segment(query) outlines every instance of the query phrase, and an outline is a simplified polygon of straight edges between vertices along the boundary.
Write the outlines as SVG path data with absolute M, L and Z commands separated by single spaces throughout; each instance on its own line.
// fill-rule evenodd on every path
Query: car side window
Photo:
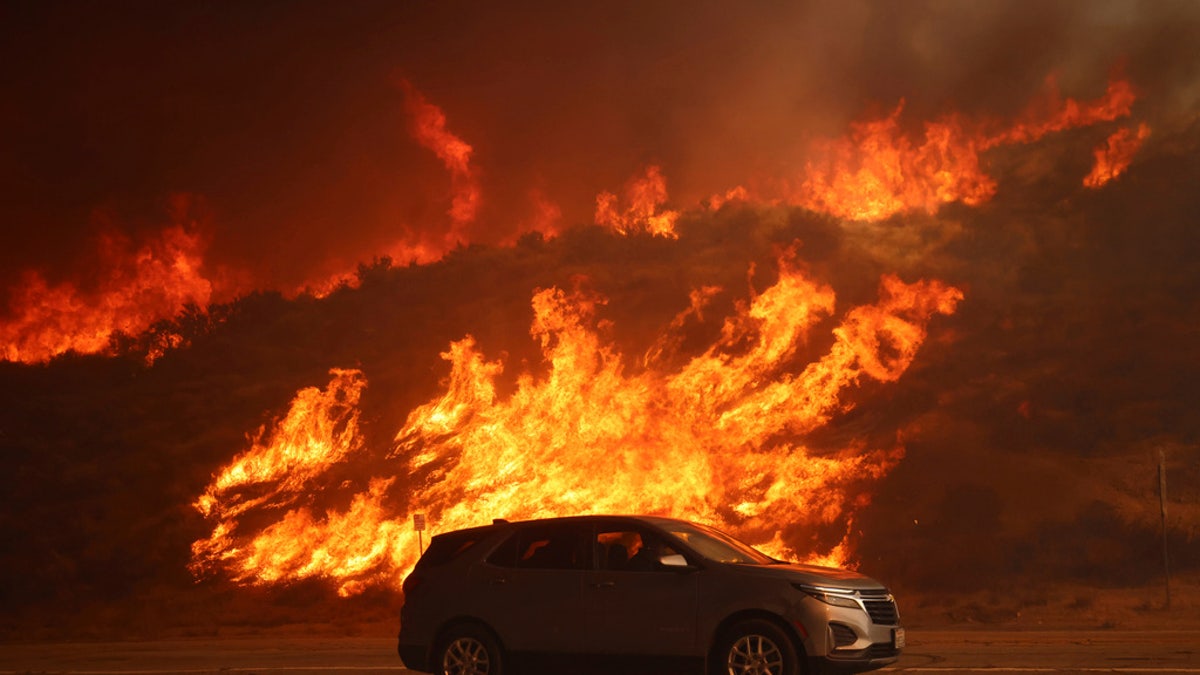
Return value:
M 521 534 L 517 567 L 536 569 L 585 569 L 591 566 L 591 557 L 587 553 L 584 534 L 586 530 L 578 525 L 556 525 L 525 529 Z
M 638 572 L 661 571 L 665 569 L 659 562 L 662 555 L 673 555 L 679 553 L 654 533 L 619 526 L 598 528 L 594 542 L 598 569 L 608 571 L 625 571 Z
M 587 545 L 586 530 L 577 525 L 565 524 L 522 528 L 502 544 L 486 559 L 488 563 L 499 566 L 532 569 L 588 569 L 591 565 L 591 558 Z
M 503 542 L 486 558 L 486 562 L 493 565 L 501 567 L 515 567 L 517 559 L 519 531 L 518 533 L 513 533 Z

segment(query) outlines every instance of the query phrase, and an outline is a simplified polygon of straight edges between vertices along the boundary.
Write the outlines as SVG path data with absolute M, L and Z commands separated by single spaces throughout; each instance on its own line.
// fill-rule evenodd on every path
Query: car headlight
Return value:
M 847 589 L 824 587 L 795 583 L 794 587 L 806 594 L 829 605 L 852 608 L 861 608 L 862 606 L 857 598 L 857 592 Z

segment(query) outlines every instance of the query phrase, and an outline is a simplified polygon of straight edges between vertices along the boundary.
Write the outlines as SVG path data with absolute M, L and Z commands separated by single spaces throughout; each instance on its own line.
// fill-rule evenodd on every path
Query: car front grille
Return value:
M 898 611 L 893 598 L 885 588 L 876 590 L 866 590 L 860 591 L 860 597 L 873 623 L 887 625 L 895 625 L 898 621 Z

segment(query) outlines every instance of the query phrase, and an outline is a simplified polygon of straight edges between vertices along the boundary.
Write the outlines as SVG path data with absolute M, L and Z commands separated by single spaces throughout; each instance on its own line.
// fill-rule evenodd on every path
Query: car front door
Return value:
M 698 572 L 694 569 L 685 571 L 662 565 L 659 557 L 676 553 L 662 537 L 648 528 L 626 521 L 597 524 L 591 539 L 595 560 L 595 569 L 586 574 L 583 592 L 583 603 L 589 625 L 587 651 L 593 654 L 695 655 L 697 648 Z

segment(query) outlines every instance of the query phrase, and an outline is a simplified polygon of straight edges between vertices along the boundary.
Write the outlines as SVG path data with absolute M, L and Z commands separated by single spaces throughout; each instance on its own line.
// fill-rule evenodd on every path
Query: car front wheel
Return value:
M 800 675 L 801 671 L 795 648 L 787 635 L 777 626 L 769 621 L 756 619 L 738 623 L 725 633 L 714 652 L 713 675 Z
M 443 675 L 503 675 L 503 663 L 501 651 L 494 637 L 483 627 L 475 625 L 463 625 L 451 629 L 440 643 L 440 648 L 435 656 L 438 672 Z

